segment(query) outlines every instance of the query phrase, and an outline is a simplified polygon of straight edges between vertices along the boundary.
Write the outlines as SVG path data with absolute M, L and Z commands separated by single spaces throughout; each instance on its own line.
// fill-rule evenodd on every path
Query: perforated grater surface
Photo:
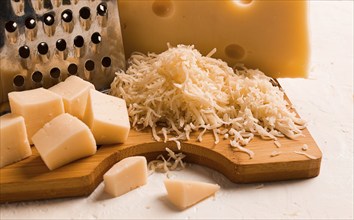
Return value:
M 7 94 L 12 91 L 18 91 L 41 87 L 47 88 L 63 80 L 71 75 L 76 75 L 93 83 L 98 90 L 104 90 L 109 88 L 117 70 L 125 68 L 125 59 L 120 27 L 117 0 L 1 0 L 0 7 L 0 86 L 0 104 L 6 103 L 8 99 Z

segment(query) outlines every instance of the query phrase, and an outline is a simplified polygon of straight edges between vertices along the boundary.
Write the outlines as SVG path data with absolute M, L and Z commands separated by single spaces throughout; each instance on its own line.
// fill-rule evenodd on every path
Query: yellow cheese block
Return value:
M 84 80 L 79 77 L 73 75 L 69 77 L 64 81 L 48 89 L 49 90 L 59 95 L 63 98 L 64 108 L 65 108 L 65 112 L 77 117 L 82 121 L 85 111 L 88 97 L 89 89 L 95 89 L 94 85 L 89 82 Z
M 43 88 L 39 88 L 37 89 L 29 90 L 18 92 L 12 92 L 8 94 L 11 111 L 12 113 L 20 115 L 24 117 L 26 128 L 27 134 L 30 144 L 32 144 L 32 136 L 41 128 L 48 122 L 57 116 L 64 113 L 64 107 L 62 97 L 53 92 L 50 91 Z
M 77 118 L 67 113 L 58 116 L 43 126 L 38 132 L 34 134 L 32 140 L 42 159 L 50 170 L 53 170 L 78 159 L 95 154 L 97 149 L 95 140 L 89 128 L 81 121 Z
M 105 173 L 103 177 L 105 186 L 105 191 L 112 196 L 117 197 L 126 193 L 134 189 L 147 183 L 147 161 L 145 157 L 141 156 L 132 156 L 134 157 L 129 157 L 122 160 L 117 163 L 109 170 Z
M 32 153 L 27 136 L 24 118 L 20 116 L 12 114 L 6 114 L 0 117 L 0 168 L 10 164 L 14 163 L 32 155 Z
M 88 125 L 92 132 L 98 145 L 104 144 L 108 144 L 123 143 L 127 140 L 130 129 L 129 117 L 128 114 L 125 100 L 109 95 L 100 92 L 95 90 L 91 89 L 88 96 L 87 105 L 83 121 Z
M 275 0 L 270 1 L 242 0 L 187 1 L 169 0 L 147 0 L 143 1 L 125 0 L 118 1 L 126 57 L 130 57 L 131 53 L 135 51 L 144 53 L 151 52 L 160 53 L 166 50 L 168 41 L 172 46 L 180 44 L 194 45 L 203 55 L 207 55 L 214 48 L 218 49 L 213 57 L 222 59 L 232 66 L 239 63 L 245 64 L 249 68 L 258 68 L 270 77 L 306 77 L 308 69 L 309 47 L 307 20 L 307 2 L 302 0 L 294 1 Z
M 167 179 L 163 182 L 167 191 L 169 200 L 176 206 L 181 209 L 184 209 L 189 207 L 216 193 L 220 188 L 220 186 L 216 184 L 205 183 L 203 182 L 195 181 L 177 180 Z

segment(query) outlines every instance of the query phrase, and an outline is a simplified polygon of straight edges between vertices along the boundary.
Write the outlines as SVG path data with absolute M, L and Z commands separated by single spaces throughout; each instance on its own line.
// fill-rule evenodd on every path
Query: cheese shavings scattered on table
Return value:
M 168 154 L 168 158 L 167 159 L 161 154 L 155 159 L 157 160 L 153 160 L 148 163 L 148 168 L 152 173 L 155 172 L 160 172 L 167 173 L 170 171 L 175 171 L 181 170 L 185 168 L 185 164 L 182 160 L 187 156 L 182 153 L 176 153 L 171 150 L 172 149 L 167 148 L 164 150 L 166 150 Z
M 272 85 L 273 80 L 258 70 L 253 70 L 244 68 L 240 70 L 233 69 L 221 60 L 209 57 L 216 51 L 214 50 L 206 56 L 202 56 L 193 46 L 178 45 L 177 47 L 169 47 L 167 51 L 160 54 L 150 53 L 146 55 L 139 53 L 134 53 L 128 61 L 128 68 L 126 72 L 123 71 L 116 73 L 116 77 L 111 85 L 110 94 L 126 99 L 131 123 L 133 127 L 139 130 L 151 127 L 153 136 L 156 141 L 175 141 L 180 148 L 180 140 L 189 140 L 191 132 L 200 132 L 196 140 L 202 141 L 205 132 L 211 131 L 215 138 L 215 143 L 219 143 L 219 135 L 231 139 L 231 145 L 253 156 L 251 152 L 239 147 L 247 145 L 256 134 L 262 138 L 276 141 L 278 137 L 287 137 L 293 139 L 303 135 L 301 130 L 305 128 L 305 122 L 296 116 L 284 98 L 284 93 L 279 87 Z

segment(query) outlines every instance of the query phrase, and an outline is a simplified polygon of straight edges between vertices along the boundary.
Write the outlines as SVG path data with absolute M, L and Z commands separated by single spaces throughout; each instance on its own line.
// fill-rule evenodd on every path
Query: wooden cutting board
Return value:
M 34 147 L 32 156 L 19 162 L 0 169 L 0 203 L 7 202 L 82 196 L 89 195 L 100 183 L 105 172 L 114 164 L 124 158 L 136 155 L 146 156 L 148 160 L 154 159 L 161 153 L 166 154 L 165 148 L 167 147 L 178 153 L 175 142 L 154 142 L 150 130 L 139 132 L 131 129 L 128 141 L 124 144 L 101 146 L 95 155 L 77 161 L 52 171 L 47 168 Z M 310 178 L 319 175 L 322 153 L 306 128 L 303 132 L 305 136 L 296 140 L 292 140 L 285 138 L 280 138 L 281 147 L 277 148 L 272 140 L 263 140 L 257 137 L 246 146 L 255 153 L 254 159 L 250 159 L 247 153 L 241 152 L 230 147 L 229 140 L 222 140 L 216 146 L 214 143 L 214 136 L 210 133 L 205 133 L 202 142 L 196 142 L 196 135 L 192 136 L 191 141 L 182 143 L 181 151 L 187 155 L 184 161 L 203 165 L 220 172 L 235 183 L 249 183 Z M 294 153 L 294 151 L 306 152 L 317 159 L 311 159 L 307 156 Z M 270 156 L 274 150 L 282 153 L 274 158 Z M 310 148 L 306 151 L 302 151 L 303 144 L 307 144 Z

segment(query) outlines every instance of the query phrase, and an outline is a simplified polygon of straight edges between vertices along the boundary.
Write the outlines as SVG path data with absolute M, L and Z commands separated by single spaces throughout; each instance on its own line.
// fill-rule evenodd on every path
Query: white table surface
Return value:
M 310 1 L 310 15 L 311 56 L 310 75 L 309 79 L 279 79 L 280 82 L 301 116 L 309 121 L 309 129 L 323 153 L 321 172 L 319 176 L 312 179 L 271 183 L 257 184 L 234 184 L 217 172 L 197 165 L 189 165 L 186 170 L 172 173 L 174 177 L 217 183 L 221 186 L 221 190 L 214 196 L 184 211 L 179 211 L 175 209 L 167 202 L 163 185 L 164 174 L 154 174 L 149 177 L 148 184 L 118 198 L 112 198 L 103 192 L 103 183 L 88 197 L 2 204 L 0 208 L 0 219 L 79 219 L 116 219 L 120 218 L 167 219 L 219 219 L 223 218 L 238 219 L 353 219 L 353 69 L 353 1 Z

